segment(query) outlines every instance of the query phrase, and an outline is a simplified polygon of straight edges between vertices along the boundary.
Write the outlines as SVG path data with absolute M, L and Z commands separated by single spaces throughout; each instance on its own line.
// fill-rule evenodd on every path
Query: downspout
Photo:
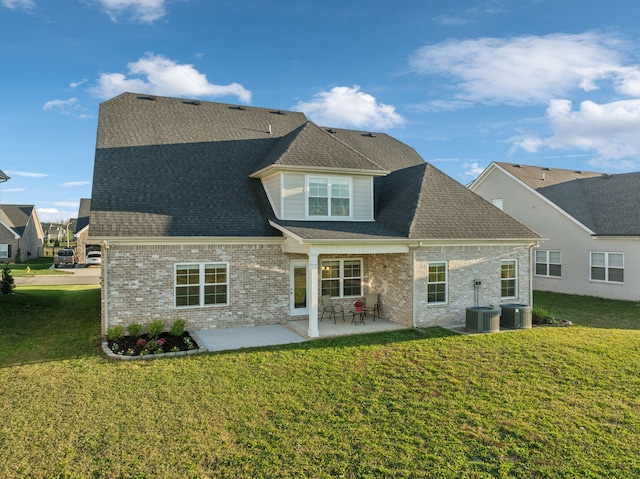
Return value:
M 103 242 L 102 253 L 103 257 L 101 266 L 102 280 L 102 291 L 101 295 L 102 301 L 102 335 L 105 336 L 107 331 L 109 327 L 108 314 L 108 277 L 107 273 L 108 267 L 108 250 L 110 249 L 110 245 L 105 241 Z

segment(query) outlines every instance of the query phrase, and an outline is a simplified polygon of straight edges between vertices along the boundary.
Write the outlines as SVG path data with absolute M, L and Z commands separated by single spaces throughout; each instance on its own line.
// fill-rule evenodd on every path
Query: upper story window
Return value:
M 307 216 L 316 218 L 320 217 L 325 218 L 347 218 L 351 217 L 352 191 L 351 179 L 347 178 L 311 176 L 307 178 Z
M 624 283 L 624 253 L 594 252 L 590 252 L 590 280 L 596 281 L 615 282 Z
M 540 276 L 561 277 L 562 267 L 562 256 L 560 251 L 540 250 L 535 250 L 535 275 Z

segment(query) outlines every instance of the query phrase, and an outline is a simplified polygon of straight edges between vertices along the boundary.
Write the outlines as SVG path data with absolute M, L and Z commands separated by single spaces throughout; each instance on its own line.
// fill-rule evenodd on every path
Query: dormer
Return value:
M 385 176 L 389 173 L 357 151 L 334 136 L 330 131 L 321 128 L 311 122 L 307 122 L 278 141 L 251 177 L 260 179 L 277 218 L 284 220 L 319 221 L 374 221 L 374 177 Z

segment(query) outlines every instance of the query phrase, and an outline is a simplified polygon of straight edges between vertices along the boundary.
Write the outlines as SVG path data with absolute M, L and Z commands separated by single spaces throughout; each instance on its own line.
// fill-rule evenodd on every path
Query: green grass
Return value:
M 586 296 L 577 296 L 546 292 L 534 291 L 534 306 L 545 308 L 554 318 L 571 320 L 574 324 L 587 327 L 604 328 L 640 329 L 640 302 L 618 301 Z
M 3 352 L 14 347 L 14 341 L 0 343 L 0 394 L 0 477 L 103 478 L 330 478 L 428 478 L 600 478 L 640 476 L 640 334 L 639 330 L 589 327 L 543 328 L 493 335 L 457 336 L 444 329 L 411 330 L 313 341 L 299 344 L 179 358 L 127 362 L 106 360 L 94 345 L 99 325 L 99 291 L 94 288 L 39 288 L 19 289 L 26 307 L 31 297 L 41 319 L 34 319 L 10 297 L 11 315 L 1 314 L 2 336 L 15 334 L 25 320 L 31 328 L 47 330 L 30 341 L 35 352 L 28 358 Z M 19 350 L 26 355 L 29 349 L 26 339 Z M 0 296 L 0 307 L 7 307 L 7 298 Z M 52 339 L 44 349 L 36 343 Z M 55 341 L 70 345 L 54 347 Z
M 71 274 L 71 272 L 57 269 L 52 269 L 53 261 L 52 257 L 41 257 L 32 260 L 24 261 L 20 263 L 11 263 L 8 265 L 11 272 L 12 276 L 16 277 L 21 276 L 52 275 L 59 274 Z M 0 263 L 0 270 L 7 266 L 6 264 Z M 29 268 L 29 272 L 27 272 L 27 268 Z

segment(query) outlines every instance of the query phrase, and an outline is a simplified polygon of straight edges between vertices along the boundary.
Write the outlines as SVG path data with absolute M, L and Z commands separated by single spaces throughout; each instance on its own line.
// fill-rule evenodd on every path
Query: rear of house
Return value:
M 295 318 L 309 319 L 309 337 L 318 337 L 320 298 L 325 294 L 348 310 L 368 293 L 379 294 L 384 317 L 407 327 L 462 324 L 466 308 L 477 303 L 496 305 L 506 302 L 531 303 L 530 265 L 531 249 L 541 237 L 421 159 L 413 149 L 386 134 L 321 127 L 307 120 L 303 113 L 126 93 L 102 104 L 100 110 L 88 242 L 101 245 L 103 276 L 102 303 L 103 331 L 117 324 L 184 319 L 191 330 L 280 323 Z M 482 286 L 474 289 L 474 281 L 480 279 Z

